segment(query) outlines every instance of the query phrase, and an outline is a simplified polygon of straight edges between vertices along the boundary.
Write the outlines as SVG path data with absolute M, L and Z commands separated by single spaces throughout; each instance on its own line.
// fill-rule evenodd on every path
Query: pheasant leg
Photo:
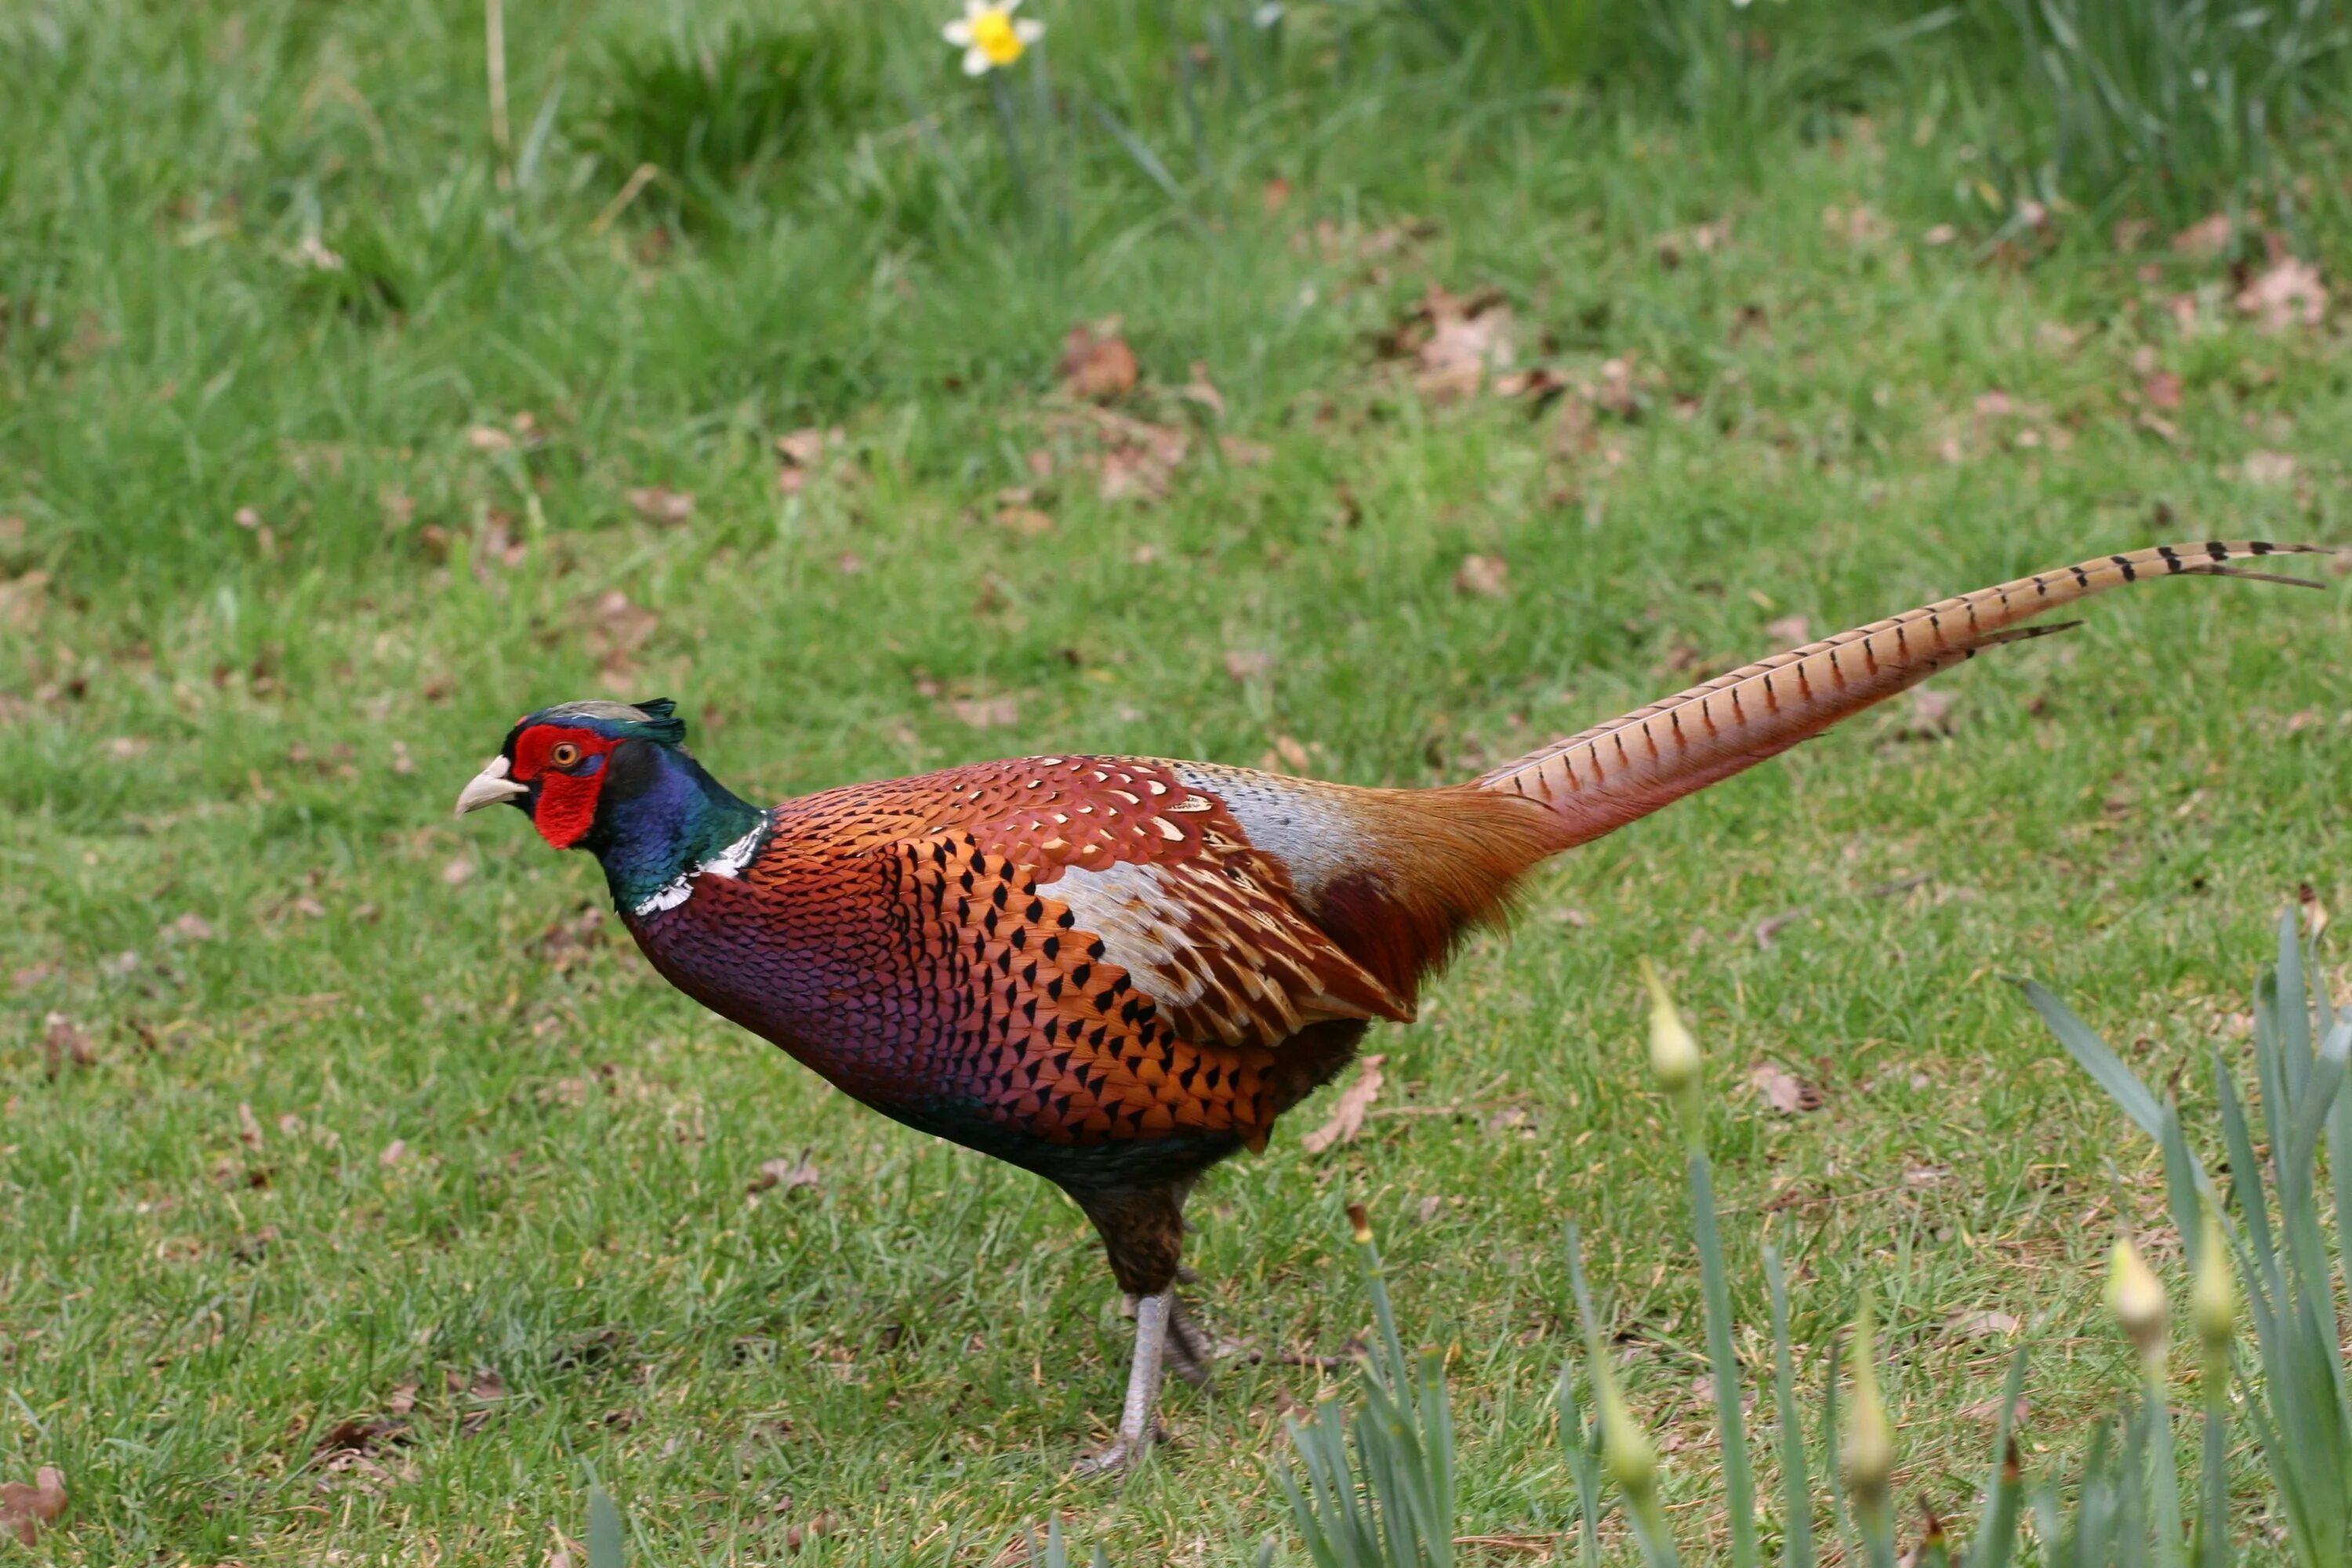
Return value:
M 1173 1289 L 1139 1298 L 1136 1310 L 1136 1336 L 1129 1384 L 1118 1435 L 1107 1447 L 1079 1461 L 1081 1472 L 1098 1473 L 1122 1469 L 1139 1463 L 1147 1452 L 1154 1432 L 1156 1406 L 1168 1345 L 1170 1321 L 1174 1310 Z

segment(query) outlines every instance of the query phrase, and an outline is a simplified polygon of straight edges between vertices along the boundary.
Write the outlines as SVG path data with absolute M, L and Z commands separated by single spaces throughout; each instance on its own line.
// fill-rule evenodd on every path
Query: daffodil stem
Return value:
M 2201 1382 L 2204 1407 L 2199 1557 L 2198 1568 L 2229 1568 L 2231 1555 L 2228 1510 L 2227 1436 L 2229 1363 L 2226 1351 L 2219 1356 L 2208 1353 Z
M 1758 1568 L 1760 1560 L 1755 1516 L 1753 1472 L 1744 1428 L 1738 1362 L 1733 1348 L 1731 1310 L 1726 1267 L 1712 1187 L 1710 1161 L 1696 1136 L 1691 1140 L 1688 1173 L 1693 1233 L 1700 1256 L 1711 1377 L 1727 1488 L 1734 1568 Z M 1682 1097 L 1695 1105 L 1696 1093 Z M 1696 1122 L 1696 1109 L 1686 1120 Z
M 2156 1517 L 2158 1568 L 2182 1568 L 2182 1525 L 2174 1436 L 2160 1360 L 2152 1356 L 2143 1362 L 2144 1393 L 2152 1441 L 2150 1447 L 2151 1481 Z
M 1034 216 L 1035 205 L 1025 163 L 1021 151 L 1015 110 L 1012 93 L 1002 70 L 990 70 L 987 79 L 1006 153 L 1008 170 L 1020 205 L 1024 215 Z

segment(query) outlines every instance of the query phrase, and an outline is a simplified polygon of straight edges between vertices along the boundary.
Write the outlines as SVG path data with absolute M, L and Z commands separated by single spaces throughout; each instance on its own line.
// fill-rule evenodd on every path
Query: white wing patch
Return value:
M 1337 1019 L 1409 1018 L 1411 1010 L 1284 900 L 1238 869 L 1197 860 L 1171 865 L 1118 862 L 1101 869 L 1068 867 L 1047 891 L 1072 910 L 1077 927 L 1101 938 L 1105 962 L 1118 964 L 1181 1034 L 1195 1039 L 1271 1047 L 1315 1023 Z
M 1326 887 L 1355 873 L 1378 870 L 1360 826 L 1331 791 L 1300 781 L 1245 769 L 1181 762 L 1168 764 L 1186 786 L 1215 794 L 1248 837 L 1252 847 L 1278 858 L 1309 908 L 1317 907 Z

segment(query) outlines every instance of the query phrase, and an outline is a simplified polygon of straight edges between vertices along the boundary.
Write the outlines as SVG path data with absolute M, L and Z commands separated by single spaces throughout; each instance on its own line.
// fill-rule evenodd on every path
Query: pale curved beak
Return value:
M 509 777 L 509 762 L 501 754 L 492 759 L 464 788 L 457 798 L 454 815 L 460 817 L 473 811 L 529 794 L 527 787 Z

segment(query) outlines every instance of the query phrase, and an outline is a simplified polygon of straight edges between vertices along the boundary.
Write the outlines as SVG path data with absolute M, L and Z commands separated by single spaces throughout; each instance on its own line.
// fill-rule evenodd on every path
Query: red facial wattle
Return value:
M 517 781 L 539 786 L 532 821 L 548 844 L 559 849 L 572 847 L 588 833 L 594 820 L 604 773 L 605 757 L 614 744 L 610 739 L 589 729 L 541 725 L 526 731 L 516 740 L 512 775 Z M 556 762 L 560 747 L 576 747 L 580 756 L 566 768 Z

